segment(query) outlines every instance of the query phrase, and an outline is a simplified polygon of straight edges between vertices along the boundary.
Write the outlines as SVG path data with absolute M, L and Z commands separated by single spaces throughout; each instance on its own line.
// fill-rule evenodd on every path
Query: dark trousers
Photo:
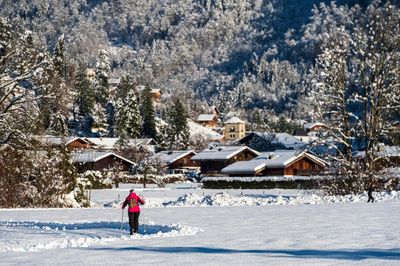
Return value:
M 372 195 L 368 194 L 368 199 L 367 203 L 369 203 L 371 200 L 372 204 L 374 201 L 374 197 L 373 199 L 372 194 L 370 194 Z
M 130 233 L 130 234 L 137 233 L 139 228 L 139 218 L 140 212 L 128 212 L 129 219 Z

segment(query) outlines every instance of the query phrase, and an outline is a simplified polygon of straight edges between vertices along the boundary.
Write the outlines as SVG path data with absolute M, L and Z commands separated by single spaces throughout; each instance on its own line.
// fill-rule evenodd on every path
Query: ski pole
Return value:
M 141 208 L 142 210 L 142 220 L 143 226 L 144 234 L 146 234 L 146 223 L 144 222 L 145 218 L 144 220 L 144 215 L 143 208 Z M 145 200 L 144 195 L 142 195 L 142 199 Z
M 146 223 L 144 221 L 143 208 L 142 210 L 142 220 L 144 232 L 145 235 L 146 233 Z
M 122 213 L 121 222 L 120 230 L 124 229 L 123 228 L 123 217 L 124 209 L 122 209 Z

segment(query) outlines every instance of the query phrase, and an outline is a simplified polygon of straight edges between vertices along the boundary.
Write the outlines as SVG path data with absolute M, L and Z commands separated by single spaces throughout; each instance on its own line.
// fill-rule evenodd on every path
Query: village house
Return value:
M 307 123 L 303 126 L 307 133 L 308 132 L 317 132 L 322 131 L 327 129 L 327 127 L 324 123 L 318 122 L 313 122 L 311 123 Z
M 192 160 L 192 157 L 197 154 L 192 150 L 188 150 L 190 151 L 163 151 L 156 154 L 154 156 L 158 156 L 161 160 L 165 162 L 168 167 L 168 171 L 173 174 L 176 173 L 181 173 L 189 171 L 196 171 L 200 169 L 200 164 L 197 162 Z
M 396 168 L 400 167 L 400 146 L 391 146 L 381 145 L 378 152 L 376 152 L 377 159 L 376 157 L 375 162 L 375 170 L 379 171 L 385 168 Z M 354 153 L 354 158 L 362 162 L 365 158 L 365 151 L 360 151 L 355 154 Z
M 65 145 L 69 150 L 90 149 L 91 147 L 91 143 L 86 140 L 84 139 L 86 138 L 76 137 L 67 137 L 47 136 L 38 136 L 34 138 L 42 145 L 49 145 L 55 147 L 59 147 L 63 145 Z
M 161 102 L 162 94 L 162 93 L 161 89 L 155 88 L 151 89 L 150 88 L 150 92 L 153 103 L 157 103 L 157 104 Z M 147 87 L 143 85 L 140 85 L 136 87 L 140 93 Z
M 236 117 L 232 117 L 231 119 L 227 120 L 224 124 L 224 132 L 225 140 L 228 141 L 232 141 L 240 139 L 244 137 L 246 132 L 245 131 L 245 121 L 242 120 Z
M 278 151 L 264 153 L 250 161 L 243 161 L 234 163 L 222 169 L 222 173 L 231 176 L 308 176 L 318 174 L 327 167 L 328 163 L 321 159 L 305 151 L 285 150 L 276 150 Z
M 129 172 L 131 168 L 135 165 L 135 163 L 114 153 L 109 152 L 89 151 L 81 151 L 73 153 L 72 158 L 74 164 L 79 173 L 82 173 L 88 170 L 98 171 L 102 171 L 113 170 L 119 172 Z
M 207 175 L 220 174 L 222 169 L 231 164 L 238 161 L 247 161 L 252 159 L 259 155 L 258 152 L 245 146 L 220 146 L 218 147 L 211 147 L 199 153 L 192 157 L 192 160 L 199 163 L 202 175 Z
M 115 150 L 121 147 L 121 144 L 119 143 L 120 139 L 118 138 L 83 138 L 90 143 L 92 148 L 98 150 L 104 150 L 108 151 Z M 154 152 L 155 146 L 158 145 L 156 141 L 154 139 L 150 138 L 145 138 L 143 139 L 127 139 L 126 143 L 124 143 L 124 147 L 128 147 L 132 148 L 143 149 L 150 152 Z
M 291 135 L 287 133 L 279 133 L 257 132 L 252 132 L 237 141 L 238 144 L 248 146 L 253 149 L 264 152 L 265 151 L 272 151 L 282 149 L 297 150 L 305 148 L 306 143 Z
M 214 114 L 200 114 L 196 120 L 196 122 L 205 127 L 214 128 L 216 128 L 218 123 L 218 119 L 216 115 Z

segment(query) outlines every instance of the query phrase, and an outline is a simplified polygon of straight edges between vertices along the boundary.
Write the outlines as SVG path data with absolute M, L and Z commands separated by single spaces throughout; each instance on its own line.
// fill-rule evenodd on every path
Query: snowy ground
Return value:
M 344 265 L 400 265 L 400 192 L 387 193 L 375 193 L 377 203 L 366 204 L 366 195 L 342 197 L 324 197 L 313 191 L 277 190 L 206 190 L 198 189 L 194 183 L 160 189 L 136 189 L 137 193 L 146 197 L 147 207 L 142 209 L 140 235 L 128 236 L 126 222 L 121 230 L 121 211 L 117 206 L 131 187 L 123 185 L 120 189 L 92 191 L 91 198 L 97 205 L 87 209 L 26 209 L 0 210 L 0 265 L 116 265 L 130 262 L 142 265 Z

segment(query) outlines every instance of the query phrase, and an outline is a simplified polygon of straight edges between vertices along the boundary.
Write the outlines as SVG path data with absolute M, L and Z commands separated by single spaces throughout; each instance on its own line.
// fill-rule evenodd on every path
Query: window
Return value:
M 235 127 L 233 126 L 231 126 L 229 130 L 229 132 L 235 132 Z
M 230 134 L 230 138 L 235 138 L 235 134 Z

